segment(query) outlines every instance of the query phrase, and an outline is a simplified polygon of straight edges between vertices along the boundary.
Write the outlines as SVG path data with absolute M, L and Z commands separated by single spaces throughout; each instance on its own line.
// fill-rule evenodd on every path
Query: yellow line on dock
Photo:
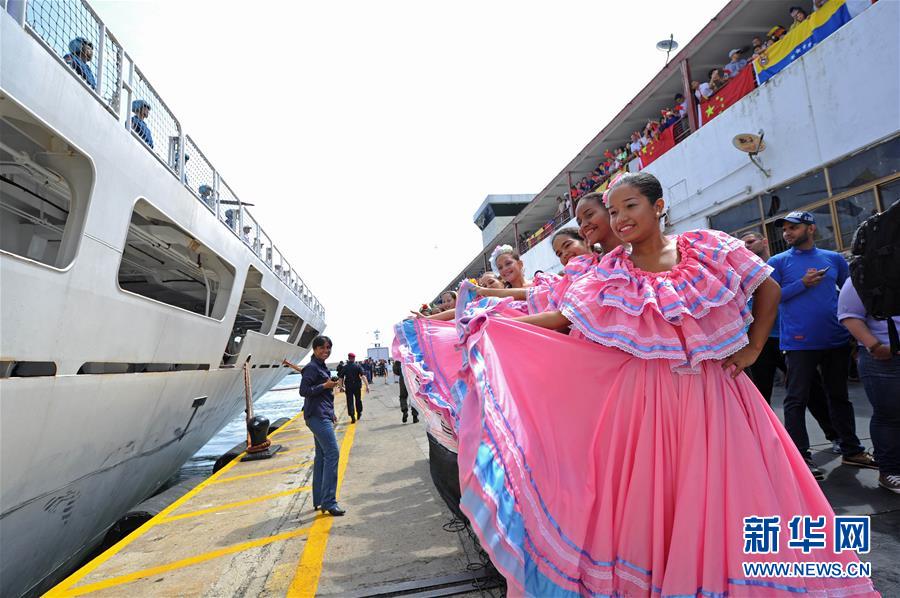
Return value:
M 303 461 L 292 466 L 270 469 L 254 473 L 232 476 L 221 478 L 211 483 L 215 484 L 221 484 L 229 482 L 262 476 L 271 474 L 291 471 L 295 471 L 302 466 L 309 465 L 311 461 Z
M 291 598 L 300 597 L 314 597 L 317 589 L 322 570 L 328 537 L 335 518 L 331 516 L 320 516 L 314 522 L 290 586 L 287 592 L 287 597 Z M 340 449 L 337 494 L 339 498 L 341 488 L 356 430 L 356 426 L 350 426 L 345 433 Z
M 72 596 L 77 596 L 132 582 L 144 578 L 201 563 L 231 554 L 304 535 L 310 531 L 312 527 L 309 527 L 248 541 L 155 567 L 144 569 L 120 576 L 62 591 L 53 595 Z
M 141 537 L 158 524 L 161 520 L 209 486 L 238 464 L 245 453 L 241 453 L 221 469 L 195 487 L 163 510 L 157 515 L 68 577 L 44 595 L 48 597 L 70 595 L 69 591 L 72 587 L 94 571 L 126 547 Z M 301 411 L 284 425 L 289 425 L 294 421 L 303 416 Z
M 185 513 L 161 518 L 156 524 L 161 524 L 221 511 L 242 506 L 253 504 L 260 502 L 311 490 L 311 486 L 303 486 L 289 490 L 251 498 L 246 500 L 221 504 L 214 507 L 192 511 Z

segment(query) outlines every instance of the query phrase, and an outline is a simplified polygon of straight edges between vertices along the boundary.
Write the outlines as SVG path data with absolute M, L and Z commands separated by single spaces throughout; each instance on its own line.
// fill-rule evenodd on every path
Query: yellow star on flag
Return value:
M 715 110 L 712 104 L 708 105 L 708 106 L 706 110 L 706 117 L 710 117 L 714 114 Z

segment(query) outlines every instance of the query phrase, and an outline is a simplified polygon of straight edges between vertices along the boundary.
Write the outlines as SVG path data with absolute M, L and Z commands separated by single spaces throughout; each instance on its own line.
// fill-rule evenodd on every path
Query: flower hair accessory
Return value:
M 507 254 L 513 254 L 514 250 L 512 246 L 507 244 L 508 245 L 498 245 L 493 251 L 490 257 L 490 261 L 491 267 L 493 272 L 499 275 L 499 270 L 496 261 L 500 255 Z

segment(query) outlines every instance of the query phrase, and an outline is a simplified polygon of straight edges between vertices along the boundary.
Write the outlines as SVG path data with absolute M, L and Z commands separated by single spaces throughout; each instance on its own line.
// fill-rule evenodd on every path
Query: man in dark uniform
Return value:
M 361 392 L 365 377 L 363 370 L 355 360 L 355 353 L 348 353 L 348 362 L 344 365 L 341 375 L 344 385 L 347 403 L 347 411 L 352 424 L 361 419 L 362 409 Z
M 408 421 L 408 411 L 411 406 L 413 418 L 413 423 L 418 423 L 418 413 L 414 406 L 408 405 L 408 391 L 406 387 L 401 365 L 400 362 L 395 360 L 393 363 L 393 374 L 398 377 L 398 382 L 400 387 L 399 392 L 399 396 L 402 415 L 402 422 L 405 423 Z

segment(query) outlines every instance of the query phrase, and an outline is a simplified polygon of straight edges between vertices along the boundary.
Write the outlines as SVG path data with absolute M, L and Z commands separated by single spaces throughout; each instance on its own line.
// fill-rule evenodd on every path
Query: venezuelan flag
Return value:
M 758 84 L 762 84 L 786 67 L 849 21 L 851 16 L 844 0 L 828 0 L 823 7 L 814 12 L 807 18 L 795 26 L 779 41 L 770 47 L 754 61 L 753 65 Z

